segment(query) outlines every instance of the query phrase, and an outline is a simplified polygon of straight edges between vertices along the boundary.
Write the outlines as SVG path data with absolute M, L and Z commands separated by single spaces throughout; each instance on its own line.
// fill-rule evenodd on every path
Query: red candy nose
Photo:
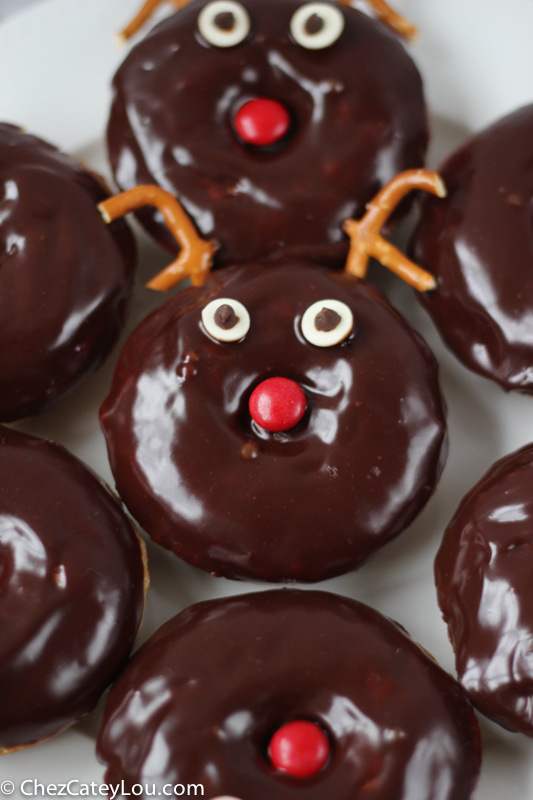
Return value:
M 306 406 L 306 401 L 304 393 L 298 384 L 288 378 L 274 377 L 265 380 L 255 388 L 250 397 L 249 404 L 250 413 L 255 422 L 261 427 L 272 432 L 279 432 L 287 430 L 293 427 L 302 419 Z
M 330 752 L 330 746 L 327 736 L 318 725 L 307 721 L 295 721 L 281 727 L 272 737 L 269 748 L 269 754 L 273 766 L 298 777 L 308 777 L 317 773 L 324 767 L 328 760 Z
M 272 145 L 279 141 L 288 133 L 290 126 L 290 116 L 282 104 L 274 100 L 263 98 L 259 98 L 250 101 L 241 106 L 234 119 L 235 131 L 242 140 L 248 144 L 259 146 Z

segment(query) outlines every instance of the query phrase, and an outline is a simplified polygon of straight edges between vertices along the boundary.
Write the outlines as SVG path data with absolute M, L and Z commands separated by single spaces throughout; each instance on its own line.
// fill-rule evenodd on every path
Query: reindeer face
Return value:
M 111 393 L 100 412 L 117 487 L 131 512 L 154 539 L 190 562 L 218 575 L 273 581 L 318 581 L 358 567 L 376 550 L 401 532 L 424 505 L 439 477 L 445 451 L 445 424 L 434 359 L 425 344 L 373 289 L 348 274 L 327 271 L 304 262 L 287 261 L 275 266 L 244 265 L 214 273 L 200 289 L 185 290 L 171 299 L 141 324 L 122 353 Z M 269 424 L 269 403 L 288 416 Z
M 345 218 L 359 215 L 375 192 L 399 171 L 422 164 L 427 140 L 426 116 L 419 75 L 400 42 L 379 23 L 349 7 L 333 2 L 303 3 L 299 0 L 193 1 L 159 26 L 131 52 L 114 79 L 115 94 L 108 131 L 109 151 L 118 185 L 125 190 L 139 183 L 156 183 L 179 196 L 202 234 L 222 241 L 219 265 L 273 257 L 283 250 L 327 263 L 340 261 L 346 251 L 340 224 Z M 140 216 L 148 228 L 172 248 L 174 244 L 154 213 L 143 211 Z

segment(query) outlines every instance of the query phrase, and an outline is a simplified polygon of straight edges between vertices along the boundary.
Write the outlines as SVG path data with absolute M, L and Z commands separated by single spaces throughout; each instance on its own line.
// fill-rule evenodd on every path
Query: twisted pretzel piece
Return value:
M 118 36 L 119 40 L 126 41 L 132 36 L 145 24 L 155 11 L 157 8 L 164 0 L 146 0 L 146 1 L 138 13 L 134 18 Z M 176 9 L 178 10 L 187 4 L 190 0 L 170 0 Z
M 346 272 L 364 279 L 367 273 L 369 257 L 374 257 L 409 284 L 419 291 L 428 291 L 436 288 L 436 279 L 429 273 L 419 267 L 381 236 L 381 230 L 391 213 L 403 197 L 413 190 L 422 189 L 440 197 L 446 197 L 446 187 L 438 174 L 427 170 L 420 169 L 402 172 L 388 183 L 367 206 L 367 212 L 359 222 L 349 219 L 344 222 L 343 228 L 352 241 L 346 265 Z
M 163 215 L 165 222 L 181 247 L 179 257 L 147 284 L 148 288 L 163 291 L 169 290 L 189 275 L 194 286 L 199 286 L 205 281 L 210 271 L 214 255 L 218 246 L 216 242 L 208 242 L 199 237 L 193 224 L 175 196 L 158 187 L 150 185 L 141 185 L 99 203 L 98 208 L 105 222 L 109 223 L 118 218 L 147 205 L 156 207 Z
M 412 40 L 417 36 L 418 32 L 417 28 L 394 11 L 385 0 L 365 0 L 374 10 L 379 19 L 388 27 L 392 30 L 408 40 Z M 143 26 L 151 16 L 157 8 L 165 0 L 146 0 L 137 15 L 119 35 L 119 39 L 123 41 L 127 40 Z M 170 0 L 177 10 L 188 4 L 189 0 Z M 339 0 L 339 2 L 345 5 L 350 5 L 352 0 Z

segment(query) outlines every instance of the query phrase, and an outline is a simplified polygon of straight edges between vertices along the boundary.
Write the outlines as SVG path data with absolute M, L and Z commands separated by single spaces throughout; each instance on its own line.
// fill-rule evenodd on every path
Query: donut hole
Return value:
M 237 411 L 233 417 L 232 424 L 234 431 L 246 440 L 254 442 L 260 440 L 269 445 L 268 451 L 286 455 L 294 455 L 305 449 L 306 445 L 302 439 L 308 428 L 313 406 L 313 399 L 308 390 L 304 376 L 295 374 L 287 375 L 284 370 L 271 369 L 267 372 L 262 373 L 253 380 L 247 390 L 242 393 Z M 287 430 L 279 432 L 271 432 L 259 426 L 251 416 L 249 408 L 249 400 L 254 390 L 267 379 L 274 377 L 285 377 L 297 383 L 304 392 L 306 399 L 306 408 L 300 421 L 293 427 Z M 280 444 L 286 447 L 280 448 Z
M 236 128 L 235 121 L 240 111 L 245 105 L 261 98 L 259 94 L 241 96 L 232 106 L 229 113 L 230 124 L 231 130 L 235 138 L 241 147 L 251 154 L 266 156 L 276 155 L 283 151 L 290 145 L 297 135 L 299 128 L 298 122 L 295 114 L 291 107 L 280 98 L 273 98 L 283 106 L 289 117 L 289 124 L 287 132 L 284 136 L 274 143 L 261 145 L 251 144 L 243 139 Z
M 264 768 L 271 772 L 278 778 L 289 781 L 299 783 L 311 777 L 324 773 L 331 765 L 334 755 L 334 738 L 331 732 L 321 719 L 314 718 L 308 714 L 295 712 L 288 715 L 286 713 L 276 714 L 273 720 L 271 714 L 257 729 L 253 737 L 253 742 L 259 757 L 260 762 Z M 294 774 L 287 770 L 277 767 L 273 762 L 271 751 L 272 743 L 278 733 L 295 723 L 307 723 L 316 728 L 323 736 L 327 742 L 328 755 L 324 764 L 312 775 L 304 777 Z M 286 708 L 290 701 L 282 705 Z
M 288 773 L 298 778 L 306 778 L 313 777 L 322 771 L 329 761 L 330 749 L 329 739 L 319 725 L 309 720 L 294 720 L 278 729 L 272 738 L 269 747 L 269 754 L 272 765 L 277 769 Z

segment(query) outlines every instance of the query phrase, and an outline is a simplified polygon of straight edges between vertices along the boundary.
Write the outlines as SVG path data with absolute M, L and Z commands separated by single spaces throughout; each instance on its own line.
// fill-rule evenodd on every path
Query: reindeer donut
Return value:
M 121 355 L 110 394 L 100 412 L 117 489 L 132 513 L 153 539 L 189 562 L 219 576 L 267 581 L 318 581 L 355 569 L 407 527 L 424 505 L 437 484 L 446 454 L 445 409 L 438 385 L 436 361 L 423 341 L 363 278 L 370 253 L 422 290 L 435 286 L 432 277 L 416 267 L 378 234 L 396 203 L 413 187 L 443 194 L 443 186 L 434 174 L 420 170 L 404 173 L 381 191 L 360 223 L 350 220 L 344 224 L 353 241 L 346 272 L 327 270 L 293 256 L 270 266 L 251 264 L 228 267 L 209 276 L 199 288 L 186 289 L 171 299 L 139 325 Z M 137 189 L 102 204 L 108 220 L 147 201 L 156 202 L 182 239 L 183 251 L 196 260 L 195 281 L 201 283 L 209 262 L 209 244 L 184 241 L 185 218 L 176 203 L 159 189 Z M 186 270 L 183 257 L 152 282 L 156 288 L 166 288 Z
M 289 254 L 340 267 L 346 259 L 346 245 L 340 225 L 345 218 L 361 216 L 368 201 L 399 171 L 422 166 L 429 136 L 420 74 L 397 37 L 380 22 L 340 2 L 303 2 L 299 0 L 194 0 L 189 4 L 179 1 L 181 8 L 134 47 L 115 76 L 113 102 L 108 129 L 109 154 L 116 181 L 121 190 L 152 182 L 178 196 L 203 236 L 221 239 L 216 265 L 232 265 Z M 176 245 L 157 213 L 144 209 L 138 216 L 149 231 L 172 250 Z M 414 29 L 379 0 L 372 0 L 385 22 L 403 35 L 413 35 Z M 130 35 L 157 3 L 151 2 L 125 35 Z

